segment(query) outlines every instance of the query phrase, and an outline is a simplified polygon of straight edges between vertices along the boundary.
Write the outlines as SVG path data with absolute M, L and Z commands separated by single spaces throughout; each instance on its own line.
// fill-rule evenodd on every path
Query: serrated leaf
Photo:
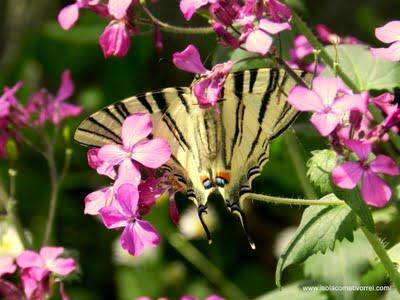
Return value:
M 307 259 L 304 265 L 304 271 L 305 275 L 323 285 L 349 286 L 354 285 L 359 285 L 361 275 L 365 269 L 369 266 L 369 260 L 374 256 L 374 252 L 365 236 L 359 231 L 354 232 L 354 241 L 350 242 L 346 240 L 336 243 L 335 247 L 333 251 L 328 251 L 324 254 L 316 254 Z M 337 291 L 333 292 L 330 292 L 335 299 L 342 300 L 349 300 L 353 299 L 353 292 L 349 291 Z
M 336 165 L 337 155 L 333 150 L 325 149 L 323 150 L 316 150 L 311 152 L 312 156 L 307 163 L 308 170 L 307 171 L 307 175 L 312 183 L 318 187 L 319 187 L 322 193 L 332 192 L 332 189 L 330 177 L 331 172 Z
M 353 81 L 360 91 L 373 90 L 392 90 L 396 87 L 400 86 L 400 64 L 386 60 L 374 58 L 367 47 L 362 45 L 337 45 L 338 61 L 339 65 L 345 74 Z M 335 46 L 328 46 L 324 48 L 332 57 L 336 56 Z M 328 68 L 321 74 L 324 76 L 333 76 L 333 71 Z
M 328 300 L 328 294 L 324 292 L 318 291 L 307 291 L 306 288 L 313 285 L 312 283 L 302 282 L 297 282 L 286 286 L 281 289 L 274 290 L 255 299 L 256 300 L 281 300 L 279 299 L 285 300 L 289 299 L 302 300 Z
M 284 252 L 279 258 L 276 270 L 276 285 L 280 287 L 282 273 L 285 268 L 291 265 L 300 263 L 306 260 L 310 256 L 319 252 L 324 253 L 329 249 L 333 249 L 336 241 L 346 239 L 353 240 L 353 230 L 357 227 L 356 216 L 346 204 L 339 206 L 311 206 L 305 210 L 300 224 L 294 236 Z

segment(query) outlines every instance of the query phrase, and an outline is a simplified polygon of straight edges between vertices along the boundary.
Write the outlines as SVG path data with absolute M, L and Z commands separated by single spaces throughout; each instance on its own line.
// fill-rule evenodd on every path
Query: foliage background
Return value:
M 19 98 L 24 102 L 29 94 L 44 85 L 55 91 L 58 87 L 60 74 L 65 69 L 71 69 L 76 88 L 75 101 L 83 106 L 85 116 L 110 103 L 138 93 L 157 88 L 190 84 L 191 76 L 177 70 L 167 61 L 160 62 L 160 58 L 170 59 L 172 52 L 183 49 L 189 42 L 199 46 L 204 57 L 209 54 L 208 64 L 216 50 L 214 36 L 182 36 L 163 34 L 164 50 L 160 55 L 154 50 L 152 34 L 134 37 L 130 53 L 123 59 L 104 59 L 97 40 L 106 22 L 87 12 L 83 12 L 78 25 L 69 32 L 62 31 L 56 22 L 57 12 L 70 1 L 34 0 L 0 0 L 0 86 L 11 85 L 20 80 L 26 82 Z M 190 294 L 202 297 L 211 293 L 221 293 L 220 286 L 213 284 L 174 249 L 165 237 L 161 246 L 148 256 L 126 260 L 124 265 L 115 263 L 112 245 L 119 233 L 105 230 L 97 219 L 83 215 L 83 198 L 90 192 L 108 182 L 87 167 L 85 149 L 73 144 L 74 153 L 71 170 L 63 184 L 52 242 L 77 252 L 82 272 L 80 276 L 66 285 L 72 299 L 132 299 L 141 295 L 158 296 L 165 295 L 174 299 L 183 294 Z M 204 238 L 193 241 L 194 245 L 234 283 L 251 298 L 261 295 L 275 288 L 274 275 L 277 258 L 274 252 L 280 233 L 298 225 L 303 210 L 296 207 L 274 206 L 258 203 L 248 206 L 249 227 L 257 246 L 256 252 L 250 249 L 237 220 L 229 216 L 220 201 L 214 201 L 218 216 L 218 226 L 214 232 L 214 244 L 209 246 Z M 378 44 L 373 33 L 374 28 L 399 17 L 400 4 L 397 0 L 353 1 L 312 1 L 290 0 L 310 26 L 323 22 L 340 35 L 352 35 L 369 44 Z M 49 182 L 45 161 L 27 148 L 23 147 L 18 161 L 17 196 L 21 218 L 24 224 L 33 233 L 35 245 L 39 247 L 48 209 Z M 257 181 L 255 189 L 259 192 L 288 197 L 304 196 L 288 150 L 287 140 L 280 138 L 272 146 L 271 161 Z M 295 127 L 297 135 L 295 139 L 305 162 L 311 150 L 324 148 L 324 143 L 310 126 L 300 120 Z M 167 0 L 151 5 L 154 14 L 172 24 L 185 25 L 176 0 Z M 161 230 L 172 227 L 168 215 L 166 203 L 161 202 L 151 216 L 155 226 Z M 344 284 L 363 273 L 371 266 L 371 255 L 367 257 L 356 266 L 343 263 L 344 272 L 356 272 L 355 276 L 345 278 Z M 400 239 L 393 232 L 399 222 L 395 220 L 389 224 L 381 227 L 382 235 L 390 237 L 389 243 L 393 244 Z M 284 278 L 286 283 L 303 278 L 303 267 L 292 267 L 287 270 Z M 350 247 L 346 253 L 368 253 L 368 246 L 361 242 L 344 245 Z M 307 263 L 304 272 L 307 277 L 323 283 L 324 276 L 309 276 L 311 268 L 321 263 L 315 255 L 313 263 Z M 326 265 L 338 266 L 337 258 L 325 256 L 323 260 Z M 0 162 L 1 179 L 6 181 L 7 161 Z M 182 196 L 177 204 L 182 211 L 188 204 Z M 68 122 L 73 130 L 83 116 Z M 60 144 L 58 156 L 62 159 L 64 145 Z M 194 18 L 193 25 L 200 24 L 202 20 Z M 325 294 L 320 294 L 321 299 L 327 299 Z

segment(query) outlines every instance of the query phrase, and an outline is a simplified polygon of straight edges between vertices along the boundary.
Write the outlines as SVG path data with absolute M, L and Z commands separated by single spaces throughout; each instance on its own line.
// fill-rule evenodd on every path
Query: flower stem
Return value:
M 307 177 L 304 159 L 300 152 L 299 146 L 295 139 L 293 134 L 290 132 L 284 136 L 284 141 L 295 170 L 305 195 L 308 198 L 318 198 L 314 190 Z
M 381 262 L 386 270 L 389 276 L 396 288 L 399 293 L 400 291 L 400 273 L 397 271 L 395 266 L 388 255 L 384 247 L 380 241 L 375 234 L 371 233 L 365 226 L 361 226 L 361 228 L 364 234 L 368 240 L 370 244 L 379 258 Z
M 220 270 L 213 264 L 197 249 L 189 242 L 178 233 L 169 232 L 166 235 L 170 244 L 184 257 L 191 263 L 201 272 L 202 272 L 207 279 L 214 284 L 220 287 L 224 295 L 229 299 L 249 299 L 235 284 L 228 280 Z
M 162 21 L 161 21 L 155 17 L 145 5 L 142 5 L 144 12 L 148 15 L 152 22 L 160 27 L 160 30 L 173 33 L 180 34 L 210 34 L 214 32 L 213 28 L 211 27 L 195 27 L 197 28 L 189 27 L 183 27 L 171 25 Z
M 54 149 L 51 145 L 48 152 L 45 156 L 48 165 L 50 177 L 51 186 L 51 190 L 49 208 L 48 216 L 43 239 L 42 245 L 44 246 L 48 244 L 50 239 L 53 228 L 57 205 L 60 185 L 64 178 L 68 170 L 72 153 L 72 150 L 69 148 L 66 149 L 63 169 L 60 175 L 58 175 L 55 161 L 54 156 Z
M 289 198 L 264 195 L 253 193 L 249 193 L 244 196 L 244 199 L 250 199 L 274 204 L 291 205 L 343 205 L 346 203 L 342 200 L 338 200 L 334 194 L 330 194 L 320 199 L 303 199 Z
M 328 65 L 333 69 L 331 70 L 336 70 L 337 74 L 343 81 L 347 86 L 355 92 L 359 92 L 359 90 L 355 83 L 346 75 L 339 65 L 335 65 L 335 62 L 325 50 L 323 45 L 320 43 L 316 37 L 307 26 L 296 13 L 292 9 L 292 23 L 296 30 L 305 36 L 315 50 L 320 52 L 320 56 L 324 61 Z

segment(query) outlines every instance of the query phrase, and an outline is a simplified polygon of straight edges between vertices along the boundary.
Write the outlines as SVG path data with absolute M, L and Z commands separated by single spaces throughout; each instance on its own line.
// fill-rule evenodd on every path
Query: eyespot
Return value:
M 226 180 L 225 179 L 220 177 L 216 177 L 215 181 L 217 186 L 220 187 L 224 187 L 226 183 Z
M 212 188 L 213 185 L 211 181 L 209 181 L 211 180 L 207 178 L 207 180 L 206 178 L 203 182 L 203 185 L 205 189 L 209 189 Z

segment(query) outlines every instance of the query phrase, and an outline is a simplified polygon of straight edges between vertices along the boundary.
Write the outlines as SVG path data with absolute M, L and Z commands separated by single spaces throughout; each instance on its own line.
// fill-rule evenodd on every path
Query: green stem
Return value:
M 294 138 L 293 134 L 289 132 L 284 137 L 284 141 L 287 150 L 291 159 L 298 178 L 305 195 L 308 198 L 318 198 L 312 186 L 307 177 L 306 173 L 305 162 L 303 157 L 300 152 L 300 149 L 297 142 Z
M 184 257 L 191 263 L 212 283 L 220 287 L 224 295 L 229 299 L 249 299 L 237 286 L 227 279 L 221 271 L 213 264 L 197 249 L 189 242 L 178 233 L 168 232 L 166 235 L 170 244 Z
M 160 30 L 173 33 L 182 34 L 210 34 L 214 32 L 213 28 L 211 27 L 195 27 L 197 28 L 189 27 L 183 27 L 171 25 L 162 21 L 161 21 L 155 17 L 145 5 L 141 5 L 144 11 L 148 16 L 154 24 L 158 25 L 160 28 Z
M 368 240 L 370 244 L 379 258 L 381 262 L 386 270 L 391 280 L 396 288 L 399 293 L 400 291 L 400 274 L 397 270 L 394 263 L 391 260 L 382 244 L 375 234 L 371 233 L 365 226 L 361 226 L 361 228 L 364 234 Z
M 325 205 L 323 206 L 330 205 L 345 205 L 345 201 L 339 200 L 332 194 L 327 195 L 320 199 L 303 199 L 289 198 L 264 195 L 253 193 L 249 193 L 244 196 L 244 199 L 250 199 L 274 204 L 291 205 Z
M 346 85 L 355 92 L 359 92 L 359 89 L 341 68 L 339 65 L 335 66 L 335 62 L 325 50 L 324 47 L 318 40 L 308 27 L 292 9 L 292 23 L 295 29 L 299 32 L 305 36 L 312 46 L 316 51 L 320 51 L 320 56 L 328 66 L 337 71 L 337 75 L 341 78 Z

